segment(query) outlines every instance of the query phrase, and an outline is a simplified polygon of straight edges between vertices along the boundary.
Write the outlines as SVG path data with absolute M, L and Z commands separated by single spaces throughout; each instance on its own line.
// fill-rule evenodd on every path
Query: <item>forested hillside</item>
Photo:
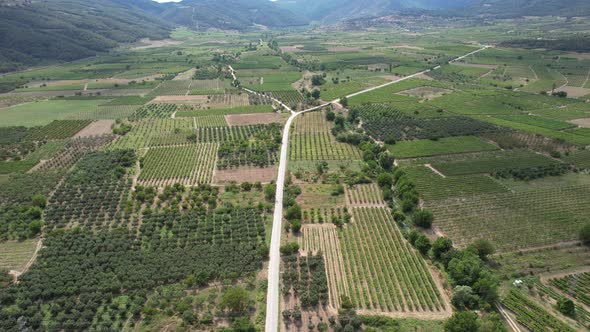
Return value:
M 278 0 L 277 3 L 284 8 L 292 10 L 312 20 L 329 21 L 351 19 L 372 16 L 385 16 L 393 13 L 412 14 L 421 13 L 451 16 L 466 16 L 487 15 L 499 17 L 544 16 L 590 16 L 590 2 L 583 0 L 461 0 L 453 1 L 431 0 L 294 0 Z
M 590 2 L 586 0 L 479 0 L 466 7 L 465 13 L 469 15 L 492 15 L 498 17 L 542 16 L 560 16 L 573 17 L 586 16 L 590 15 Z
M 67 61 L 95 55 L 98 52 L 105 51 L 121 42 L 130 42 L 145 37 L 160 39 L 168 36 L 171 27 L 156 16 L 159 6 L 153 6 L 152 1 L 146 0 L 135 0 L 131 1 L 119 0 L 86 1 L 80 0 L 53 0 L 44 2 L 37 1 L 17 6 L 0 6 L 0 71 L 4 72 L 17 69 L 22 66 L 40 63 L 49 60 Z
M 269 1 L 263 0 L 185 0 L 179 4 L 172 6 L 163 13 L 162 18 L 170 22 L 200 30 L 211 28 L 241 30 L 250 28 L 254 25 L 261 25 L 271 27 L 280 27 L 300 25 L 306 24 L 306 21 L 288 10 L 282 9 Z

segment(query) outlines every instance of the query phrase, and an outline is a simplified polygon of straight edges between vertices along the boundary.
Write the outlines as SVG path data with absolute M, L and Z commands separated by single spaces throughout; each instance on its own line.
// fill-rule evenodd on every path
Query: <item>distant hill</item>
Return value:
M 508 18 L 526 16 L 564 16 L 568 17 L 585 16 L 590 16 L 590 0 L 478 0 L 468 5 L 464 8 L 463 13 L 469 15 L 489 15 L 499 17 L 504 17 Z
M 172 6 L 162 13 L 161 17 L 166 21 L 200 30 L 210 28 L 237 30 L 243 30 L 251 28 L 255 25 L 271 27 L 282 27 L 308 24 L 302 17 L 267 0 L 185 0 Z
M 0 3 L 0 72 L 18 69 L 23 65 L 37 64 L 46 61 L 67 61 L 92 56 L 113 47 L 122 42 L 131 42 L 144 37 L 159 39 L 168 37 L 172 26 L 159 19 L 158 15 L 167 8 L 149 0 L 101 0 L 97 1 L 79 0 L 19 1 L 13 0 Z
M 267 0 L 186 0 L 180 3 L 158 3 L 151 0 L 0 0 L 0 72 L 12 71 L 27 66 L 59 61 L 68 61 L 92 56 L 116 46 L 120 43 L 132 42 L 142 38 L 162 39 L 168 37 L 171 30 L 176 26 L 184 26 L 201 29 L 217 28 L 221 29 L 244 30 L 257 26 L 281 27 L 306 24 L 307 21 L 295 14 Z
M 326 22 L 362 18 L 362 17 L 383 16 L 395 13 L 417 14 L 424 13 L 433 15 L 456 16 L 478 16 L 483 15 L 499 17 L 544 16 L 558 15 L 563 16 L 590 16 L 590 1 L 586 0 L 277 0 L 277 4 L 282 7 L 293 11 L 311 20 Z

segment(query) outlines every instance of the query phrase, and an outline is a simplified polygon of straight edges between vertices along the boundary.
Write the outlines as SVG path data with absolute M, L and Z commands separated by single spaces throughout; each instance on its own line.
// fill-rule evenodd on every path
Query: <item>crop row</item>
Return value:
M 465 136 L 476 135 L 500 130 L 497 126 L 480 121 L 467 117 L 460 116 L 433 118 L 418 118 L 409 116 L 398 111 L 388 106 L 368 104 L 354 108 L 359 111 L 363 123 L 363 127 L 368 134 L 376 139 L 383 141 L 394 141 L 420 139 L 431 139 L 455 136 Z
M 221 143 L 231 141 L 241 141 L 248 140 L 254 136 L 259 135 L 271 135 L 276 136 L 280 131 L 280 125 L 275 124 L 264 125 L 260 124 L 258 125 L 254 125 L 230 127 L 213 127 L 197 128 L 197 142 L 217 142 Z
M 278 161 L 278 154 L 280 145 L 274 142 L 257 141 L 253 142 L 243 141 L 231 141 L 222 143 L 218 151 L 218 160 L 217 167 L 220 169 L 225 169 L 243 166 L 267 167 L 273 165 Z
M 170 118 L 173 113 L 177 110 L 177 106 L 174 104 L 161 104 L 157 103 L 155 104 L 148 104 L 136 110 L 133 116 L 135 118 Z
M 369 184 L 359 184 L 349 188 L 346 188 L 346 197 L 348 206 L 384 206 L 385 203 L 382 197 L 382 192 L 378 186 L 374 183 Z
M 326 223 L 332 223 L 337 225 L 341 225 L 345 222 L 344 215 L 347 211 L 345 207 L 332 207 L 330 208 L 312 208 L 303 210 L 302 220 L 306 223 L 317 223 L 321 224 Z
M 95 107 L 97 108 L 91 111 L 79 112 L 72 115 L 68 118 L 75 119 L 88 119 L 92 120 L 113 119 L 125 119 L 133 115 L 137 109 L 138 109 L 142 106 L 138 105 L 114 105 L 112 106 L 102 105 Z
M 195 134 L 194 127 L 194 123 L 192 119 L 142 119 L 133 123 L 131 131 L 109 146 L 114 149 L 138 149 L 147 147 L 171 145 L 190 143 L 189 137 Z
M 195 144 L 191 145 L 156 148 L 150 148 L 148 152 L 142 160 L 142 169 L 138 179 L 143 185 L 163 186 L 175 183 L 181 183 L 187 185 L 207 184 L 211 182 L 216 159 L 218 144 Z
M 316 112 L 307 114 L 296 121 L 295 127 L 290 139 L 289 155 L 291 160 L 361 160 L 361 154 L 359 149 L 349 144 L 338 142 L 330 131 L 330 126 L 323 117 L 321 112 Z
M 563 277 L 550 280 L 551 285 L 555 286 L 562 291 L 570 295 L 584 304 L 590 307 L 590 273 L 588 272 L 586 273 L 574 274 Z
M 558 301 L 563 298 L 562 294 L 551 287 L 547 286 L 540 281 L 538 277 L 532 277 L 524 280 L 527 285 L 534 285 L 541 294 L 544 294 L 552 298 L 553 300 Z M 584 306 L 575 303 L 575 319 L 579 322 L 589 327 L 590 321 L 590 312 L 584 308 Z
M 54 169 L 60 169 L 67 170 L 72 166 L 82 157 L 87 153 L 94 151 L 111 142 L 115 139 L 114 135 L 100 135 L 102 136 L 90 137 L 85 137 L 73 139 L 65 143 L 64 148 L 58 153 L 50 159 L 43 162 L 37 167 L 36 166 L 35 171 L 43 171 L 43 172 Z
M 32 130 L 25 138 L 25 140 L 38 141 L 45 140 L 60 139 L 64 139 L 69 138 L 73 136 L 92 122 L 91 120 L 55 120 L 49 124 L 40 128 Z
M 502 151 L 498 152 L 477 154 L 472 158 L 448 162 L 433 162 L 432 166 L 446 175 L 450 176 L 463 175 L 493 173 L 507 170 L 560 165 L 558 161 L 533 152 L 528 150 L 512 150 L 510 151 Z
M 118 150 L 106 152 L 93 152 L 85 156 L 57 189 L 48 204 L 45 214 L 45 219 L 52 227 L 61 228 L 68 226 L 84 226 L 90 228 L 101 227 L 113 220 L 118 209 L 121 199 L 131 186 L 131 180 L 126 174 L 126 167 L 130 167 L 134 160 L 134 152 Z
M 483 238 L 494 242 L 497 248 L 501 250 L 509 250 L 549 244 L 576 239 L 580 229 L 590 212 L 590 187 L 586 185 L 577 185 L 551 188 L 546 188 L 514 193 L 510 192 L 493 194 L 488 194 L 426 202 L 426 207 L 432 210 L 436 217 L 435 222 L 459 247 L 464 247 L 476 239 Z
M 515 313 L 518 322 L 532 331 L 539 332 L 549 332 L 553 331 L 566 332 L 572 332 L 576 331 L 552 315 L 529 299 L 519 291 L 512 289 L 502 301 L 502 304 L 510 310 Z
M 283 294 L 291 294 L 300 301 L 302 308 L 307 309 L 326 305 L 329 299 L 324 257 L 318 254 L 318 255 L 299 256 L 299 257 L 292 255 L 283 257 L 283 271 L 282 275 L 283 285 Z
M 195 128 L 204 127 L 223 127 L 228 126 L 227 122 L 224 116 L 222 115 L 207 115 L 203 116 L 198 116 L 193 118 L 194 124 L 195 124 Z
M 431 170 L 424 166 L 407 167 L 405 171 L 412 180 L 422 198 L 427 201 L 432 201 L 454 197 L 469 196 L 481 194 L 498 193 L 503 193 L 509 191 L 496 180 L 489 176 L 483 175 L 443 177 L 435 173 Z
M 429 269 L 424 261 L 404 238 L 387 209 L 383 208 L 354 208 L 353 213 L 354 222 L 342 230 L 340 234 L 340 242 L 343 247 L 343 258 L 346 263 L 346 271 L 344 275 L 350 288 L 350 294 L 353 301 L 358 308 L 388 312 L 442 311 L 446 309 L 446 305 Z
M 324 256 L 326 267 L 328 281 L 329 299 L 330 307 L 334 309 L 341 308 L 341 295 L 349 295 L 349 286 L 346 278 L 343 278 L 345 271 L 345 265 L 341 253 L 341 249 L 336 226 L 330 225 L 313 226 L 305 225 L 302 230 L 303 236 L 301 239 L 301 248 L 309 254 L 316 254 L 321 252 Z

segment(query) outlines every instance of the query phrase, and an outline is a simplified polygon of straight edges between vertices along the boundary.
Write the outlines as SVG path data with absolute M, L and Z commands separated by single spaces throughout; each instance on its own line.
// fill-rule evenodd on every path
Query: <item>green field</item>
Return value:
M 497 150 L 498 147 L 474 136 L 468 136 L 464 137 L 455 137 L 443 138 L 435 141 L 431 140 L 427 140 L 407 141 L 399 142 L 394 145 L 389 145 L 388 148 L 396 157 L 401 158 L 423 157 L 448 154 L 472 152 L 489 151 Z
M 51 100 L 49 101 L 38 102 L 0 109 L 0 122 L 4 126 L 25 126 L 29 127 L 45 125 L 50 123 L 55 120 L 62 120 L 74 117 L 81 113 L 94 111 L 100 105 L 105 102 L 101 100 L 75 101 L 77 100 Z

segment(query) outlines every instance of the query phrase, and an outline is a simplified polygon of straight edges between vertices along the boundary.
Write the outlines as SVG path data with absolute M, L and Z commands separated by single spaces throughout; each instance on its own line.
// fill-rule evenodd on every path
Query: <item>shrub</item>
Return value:
M 412 219 L 415 225 L 424 228 L 431 228 L 432 224 L 434 218 L 432 212 L 423 209 L 415 211 L 412 215 Z

